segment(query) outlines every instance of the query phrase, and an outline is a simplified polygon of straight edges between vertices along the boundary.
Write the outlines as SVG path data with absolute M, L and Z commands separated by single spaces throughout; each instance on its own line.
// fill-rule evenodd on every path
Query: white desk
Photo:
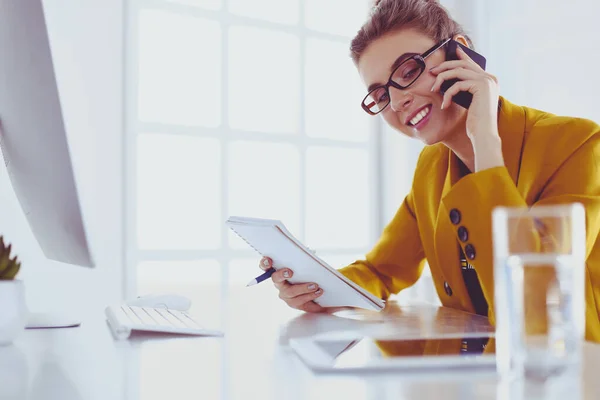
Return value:
M 485 331 L 490 329 L 484 318 L 432 306 L 404 307 L 390 306 L 384 314 L 384 323 L 365 318 L 365 313 L 353 314 L 363 320 L 350 319 L 327 315 L 303 314 L 287 308 L 279 299 L 257 295 L 260 291 L 248 291 L 231 297 L 225 311 L 213 321 L 226 332 L 225 338 L 166 338 L 155 335 L 138 336 L 123 342 L 114 341 L 102 313 L 94 314 L 79 328 L 25 332 L 12 347 L 0 348 L 0 399 L 63 400 L 96 399 L 100 400 L 207 399 L 317 399 L 326 398 L 359 400 L 364 399 L 487 399 L 506 398 L 503 394 L 506 388 L 497 385 L 495 376 L 448 375 L 431 374 L 405 376 L 390 374 L 362 377 L 343 375 L 316 376 L 285 346 L 289 338 L 338 329 L 393 329 L 406 335 L 425 335 L 439 330 L 461 332 Z M 570 390 L 569 400 L 600 398 L 600 345 L 586 344 L 581 396 Z M 269 322 L 255 327 L 252 316 L 259 311 L 273 315 Z

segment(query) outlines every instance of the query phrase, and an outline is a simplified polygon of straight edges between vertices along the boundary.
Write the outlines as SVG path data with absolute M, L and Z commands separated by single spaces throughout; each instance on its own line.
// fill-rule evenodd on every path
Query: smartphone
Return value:
M 460 46 L 470 58 L 474 61 L 485 71 L 486 65 L 486 61 L 485 57 L 471 49 L 461 44 L 454 40 L 452 40 L 447 44 L 446 53 L 446 61 L 455 60 L 459 60 L 457 53 L 457 46 Z M 453 101 L 465 108 L 468 109 L 472 101 L 472 95 L 470 92 L 462 91 L 452 97 Z M 443 94 L 455 83 L 459 81 L 459 79 L 451 79 L 443 82 L 440 88 L 440 92 Z

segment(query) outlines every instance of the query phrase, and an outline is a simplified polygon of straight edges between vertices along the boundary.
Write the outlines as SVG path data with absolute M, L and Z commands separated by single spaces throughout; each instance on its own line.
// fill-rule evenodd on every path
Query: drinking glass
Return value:
M 585 211 L 580 203 L 555 205 L 544 205 L 529 207 L 497 207 L 493 212 L 494 286 L 497 370 L 502 378 L 519 378 L 543 380 L 572 371 L 576 374 L 579 367 L 585 328 Z

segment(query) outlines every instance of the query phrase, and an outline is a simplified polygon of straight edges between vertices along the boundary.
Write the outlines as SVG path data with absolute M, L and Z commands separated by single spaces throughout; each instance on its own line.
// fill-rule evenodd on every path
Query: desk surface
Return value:
M 63 400 L 102 399 L 144 400 L 163 399 L 311 399 L 333 397 L 343 399 L 479 399 L 516 398 L 506 394 L 507 388 L 498 384 L 495 375 L 482 375 L 475 378 L 469 374 L 425 374 L 406 376 L 391 373 L 361 377 L 354 375 L 316 375 L 303 364 L 287 346 L 289 338 L 336 330 L 356 330 L 393 331 L 406 336 L 426 336 L 438 333 L 486 332 L 491 329 L 485 318 L 428 305 L 402 306 L 392 303 L 380 314 L 365 312 L 346 312 L 336 315 L 318 315 L 301 313 L 288 308 L 276 298 L 261 296 L 258 291 L 229 294 L 226 305 L 205 318 L 206 322 L 225 331 L 225 337 L 167 337 L 160 335 L 136 335 L 126 341 L 114 341 L 102 313 L 91 314 L 79 328 L 51 330 L 27 331 L 10 347 L 0 348 L 0 399 Z M 600 399 L 600 383 L 596 373 L 600 368 L 600 346 L 586 343 L 583 377 L 579 395 L 569 389 L 569 399 Z M 253 319 L 259 309 L 273 317 L 263 319 L 259 327 Z M 546 388 L 547 392 L 557 394 L 556 390 Z M 538 398 L 556 398 L 548 394 Z

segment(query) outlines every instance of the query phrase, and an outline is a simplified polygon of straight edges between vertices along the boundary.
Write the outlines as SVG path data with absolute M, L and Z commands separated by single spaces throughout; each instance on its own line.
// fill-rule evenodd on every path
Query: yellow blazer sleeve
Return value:
M 586 210 L 587 250 L 586 275 L 586 336 L 588 340 L 600 341 L 600 326 L 598 308 L 600 301 L 600 253 L 594 258 L 589 257 L 600 232 L 600 134 L 595 134 L 564 160 L 547 181 L 535 205 L 542 205 L 578 202 L 583 204 Z M 470 261 L 476 270 L 481 283 L 482 289 L 489 306 L 490 323 L 495 324 L 494 309 L 494 296 L 492 232 L 492 210 L 498 206 L 528 206 L 522 197 L 505 167 L 496 167 L 468 175 L 457 182 L 442 200 L 446 210 L 459 209 L 462 215 L 461 223 L 455 226 L 455 230 L 464 225 L 469 231 L 470 242 L 476 250 L 475 258 Z
M 393 293 L 397 293 L 401 290 L 414 284 L 420 276 L 424 267 L 425 256 L 414 211 L 414 204 L 411 190 L 392 220 L 385 228 L 380 238 L 374 247 L 366 256 L 365 260 L 359 260 L 348 266 L 341 269 L 340 272 L 379 298 L 386 299 Z

